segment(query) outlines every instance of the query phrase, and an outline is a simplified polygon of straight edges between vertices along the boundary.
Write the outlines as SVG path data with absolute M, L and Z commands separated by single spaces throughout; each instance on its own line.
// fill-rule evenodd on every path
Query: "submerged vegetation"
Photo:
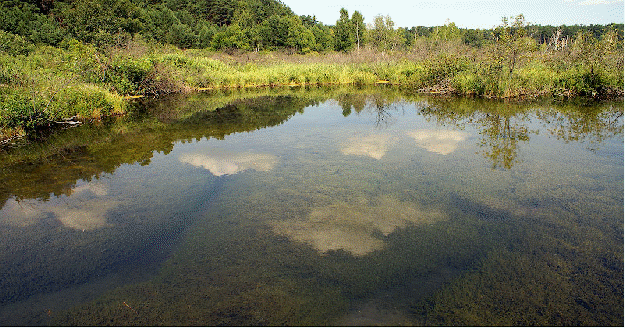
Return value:
M 128 97 L 151 96 L 205 89 L 259 87 L 263 86 L 344 84 L 365 85 L 388 83 L 419 91 L 495 98 L 551 96 L 619 97 L 623 92 L 623 25 L 614 24 L 607 26 L 544 27 L 528 24 L 522 15 L 503 20 L 501 25 L 489 30 L 460 29 L 452 22 L 437 28 L 414 27 L 410 29 L 396 28 L 391 18 L 378 15 L 368 27 L 359 11 L 350 15 L 343 8 L 335 26 L 326 26 L 310 16 L 297 16 L 281 2 L 269 0 L 225 1 L 165 1 L 158 3 L 123 0 L 23 1 L 7 0 L 0 3 L 0 126 L 3 139 L 28 133 L 40 127 L 57 123 L 65 124 L 126 113 Z
M 60 211 L 84 207 L 107 208 L 106 227 L 75 229 L 80 217 L 57 214 L 11 225 L 3 221 L 3 265 L 0 305 L 37 316 L 38 324 L 90 325 L 265 325 L 278 326 L 349 325 L 344 316 L 370 299 L 379 300 L 382 314 L 396 310 L 402 315 L 383 317 L 380 325 L 521 325 L 589 325 L 622 326 L 623 281 L 622 180 L 604 178 L 622 176 L 622 154 L 605 156 L 600 145 L 605 139 L 617 142 L 608 151 L 621 148 L 623 106 L 621 102 L 533 101 L 528 103 L 425 95 L 404 90 L 399 86 L 352 87 L 348 86 L 297 87 L 213 90 L 188 96 L 172 95 L 156 100 L 144 97 L 128 104 L 129 114 L 57 132 L 47 138 L 2 152 L 0 198 L 3 210 Z M 364 158 L 341 145 L 342 137 L 356 135 L 370 151 L 372 144 L 358 133 L 369 128 L 383 137 L 382 121 L 394 118 L 406 118 L 410 129 L 431 127 L 474 133 L 475 138 L 463 139 L 474 161 L 457 152 L 423 157 L 424 151 L 411 146 L 393 154 L 390 143 L 383 161 L 373 153 Z M 111 289 L 89 301 L 55 307 L 49 312 L 25 306 L 25 298 L 85 283 L 106 270 L 119 271 L 137 262 L 153 264 L 152 276 Z M 280 159 L 273 169 L 222 176 L 199 166 L 186 165 L 181 149 L 211 142 L 215 148 L 199 148 L 203 156 L 218 155 L 217 147 L 265 151 Z M 311 139 L 290 132 L 302 130 L 285 123 L 325 109 L 322 116 L 332 116 L 355 129 L 337 133 L 320 123 L 324 132 Z M 341 233 L 343 243 L 315 244 L 315 229 Z M 129 169 L 144 172 L 158 177 L 123 175 Z M 607 169 L 590 164 L 596 160 L 616 163 Z M 116 194 L 126 188 L 138 188 L 137 195 Z M 432 124 L 413 124 L 416 115 Z M 554 141 L 561 153 L 545 150 Z M 255 139 L 247 131 L 270 133 Z M 121 206 L 95 204 L 117 201 L 124 199 Z M 93 195 L 110 189 L 111 194 L 98 198 Z M 374 245 L 361 251 L 349 245 Z M 174 161 L 173 166 L 163 166 L 164 157 Z M 578 142 L 593 150 L 579 152 Z M 395 156 L 408 151 L 409 161 Z M 367 222 L 382 215 L 386 220 Z M 483 149 L 482 161 L 474 158 Z

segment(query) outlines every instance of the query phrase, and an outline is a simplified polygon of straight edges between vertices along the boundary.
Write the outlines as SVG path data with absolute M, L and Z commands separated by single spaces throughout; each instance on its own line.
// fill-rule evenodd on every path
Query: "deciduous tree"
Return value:
M 344 8 L 341 8 L 340 13 L 340 17 L 336 24 L 334 28 L 335 44 L 335 51 L 343 51 L 345 52 L 350 50 L 353 48 L 355 40 L 353 30 L 354 26 L 350 20 L 348 11 Z
M 366 26 L 364 22 L 364 18 L 359 11 L 355 11 L 352 15 L 351 21 L 353 25 L 353 30 L 357 49 L 359 50 L 362 45 L 364 45 L 364 41 L 366 37 Z
M 377 15 L 374 19 L 373 25 L 369 26 L 368 34 L 370 42 L 374 47 L 381 51 L 391 50 L 395 50 L 401 47 L 405 42 L 403 30 L 395 30 L 394 26 L 395 24 L 390 16 Z

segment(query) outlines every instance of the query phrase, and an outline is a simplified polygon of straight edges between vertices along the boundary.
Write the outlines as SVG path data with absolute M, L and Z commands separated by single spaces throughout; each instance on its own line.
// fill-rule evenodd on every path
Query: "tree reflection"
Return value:
M 384 127 L 389 125 L 392 120 L 392 110 L 394 105 L 404 100 L 405 99 L 397 94 L 385 92 L 369 92 L 364 93 L 344 94 L 337 97 L 336 99 L 339 105 L 342 109 L 343 116 L 347 117 L 352 113 L 352 109 L 357 113 L 361 113 L 366 108 L 371 109 L 376 114 L 374 123 L 376 127 Z M 377 90 L 380 91 L 387 91 L 385 90 Z
M 481 154 L 492 162 L 492 168 L 511 169 L 519 160 L 519 148 L 534 132 L 529 129 L 530 119 L 537 119 L 548 133 L 565 142 L 587 142 L 590 149 L 597 150 L 604 139 L 623 134 L 623 106 L 620 102 L 583 104 L 574 102 L 537 104 L 518 103 L 466 98 L 436 98 L 403 94 L 397 90 L 388 88 L 362 89 L 320 88 L 313 90 L 290 90 L 284 95 L 271 90 L 260 94 L 229 91 L 222 94 L 202 94 L 155 101 L 133 114 L 111 123 L 66 130 L 45 141 L 12 150 L 0 150 L 0 206 L 13 195 L 17 200 L 31 198 L 47 199 L 52 195 L 68 194 L 78 178 L 87 181 L 106 172 L 112 172 L 120 165 L 126 163 L 149 163 L 155 151 L 167 153 L 172 150 L 174 141 L 199 139 L 203 137 L 222 139 L 229 134 L 260 129 L 281 124 L 307 106 L 316 105 L 328 99 L 336 99 L 345 116 L 371 110 L 376 128 L 383 128 L 392 123 L 395 109 L 406 102 L 414 104 L 425 118 L 462 129 L 467 125 L 479 128 L 481 138 L 478 144 L 482 149 Z
M 359 113 L 366 107 L 368 95 L 366 94 L 343 94 L 336 97 L 336 99 L 339 105 L 343 110 L 342 114 L 346 117 L 352 113 L 352 109 L 357 113 Z
M 387 126 L 391 121 L 392 115 L 389 109 L 389 108 L 386 104 L 382 104 L 376 103 L 375 106 L 375 111 L 376 115 L 375 122 L 375 126 L 378 128 Z
M 492 168 L 498 168 L 511 169 L 519 160 L 519 152 L 520 142 L 528 142 L 532 134 L 539 132 L 530 130 L 529 125 L 532 118 L 537 118 L 550 134 L 561 140 L 567 141 L 588 142 L 590 150 L 596 150 L 602 141 L 611 137 L 623 134 L 623 108 L 613 104 L 594 103 L 590 105 L 586 104 L 569 103 L 558 105 L 547 104 L 533 109 L 527 104 L 489 101 L 472 99 L 432 99 L 427 102 L 421 103 L 420 113 L 427 119 L 436 119 L 439 123 L 453 125 L 461 129 L 468 125 L 472 125 L 479 129 L 481 138 L 477 145 L 484 149 L 480 153 L 486 158 L 492 161 Z
M 519 141 L 529 142 L 529 135 L 528 128 L 522 125 L 511 123 L 511 118 L 495 114 L 486 114 L 480 122 L 484 129 L 479 133 L 484 137 L 478 142 L 479 146 L 485 148 L 481 153 L 492 161 L 492 167 L 510 169 L 518 160 Z
M 617 108 L 613 105 L 609 105 L 604 108 L 600 106 L 587 107 L 583 108 L 570 106 L 563 109 L 549 108 L 543 111 L 536 112 L 536 116 L 543 121 L 547 131 L 552 135 L 563 141 L 588 142 L 590 150 L 597 150 L 600 144 L 606 139 L 615 136 L 623 134 L 623 108 Z
M 195 139 L 206 138 L 224 139 L 229 134 L 252 131 L 281 124 L 297 113 L 301 113 L 305 107 L 315 104 L 315 100 L 289 96 L 267 97 L 258 97 L 219 103 L 217 97 L 199 94 L 194 96 L 189 96 L 158 101 L 154 104 L 150 103 L 137 112 L 149 112 L 154 115 L 122 118 L 114 122 L 65 130 L 58 133 L 46 141 L 19 148 L 0 151 L 0 208 L 13 195 L 18 201 L 24 199 L 36 199 L 47 200 L 52 196 L 69 195 L 77 180 L 81 179 L 87 181 L 97 178 L 103 173 L 113 173 L 119 165 L 137 163 L 148 164 L 155 152 L 170 153 L 176 141 L 191 141 Z M 220 107 L 212 107 L 217 103 Z

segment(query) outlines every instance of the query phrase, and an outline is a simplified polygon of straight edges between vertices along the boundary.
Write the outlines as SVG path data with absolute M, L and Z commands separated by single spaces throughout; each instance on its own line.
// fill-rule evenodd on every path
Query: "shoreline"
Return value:
M 508 68 L 489 53 L 489 49 L 458 48 L 447 54 L 399 52 L 395 53 L 380 53 L 370 49 L 346 54 L 333 53 L 310 55 L 288 55 L 277 52 L 257 53 L 225 57 L 225 53 L 196 50 L 169 50 L 159 49 L 141 53 L 131 50 L 147 46 L 135 41 L 126 48 L 114 49 L 107 52 L 88 44 L 76 43 L 68 49 L 43 46 L 26 56 L 13 56 L 0 53 L 0 62 L 7 63 L 0 73 L 6 79 L 0 86 L 0 140 L 26 134 L 70 117 L 86 120 L 125 114 L 129 101 L 139 98 L 217 90 L 345 85 L 362 86 L 392 86 L 418 93 L 440 96 L 472 97 L 490 99 L 574 98 L 579 97 L 597 100 L 623 99 L 623 71 L 610 64 L 614 62 L 622 66 L 622 58 L 609 58 L 591 70 L 560 53 L 534 53 L 513 69 Z
M 380 80 L 373 84 L 357 85 L 350 83 L 331 82 L 327 83 L 317 83 L 257 85 L 192 88 L 160 95 L 129 95 L 121 97 L 127 107 L 130 101 L 143 99 L 158 100 L 170 95 L 190 95 L 203 92 L 236 90 L 240 91 L 266 89 L 286 89 L 316 87 L 338 87 L 343 86 L 354 87 L 370 87 L 385 86 L 394 87 L 403 92 L 409 94 L 448 98 L 482 99 L 491 101 L 518 102 L 537 102 L 541 100 L 550 99 L 557 101 L 571 101 L 578 100 L 596 102 L 623 100 L 623 90 L 617 90 L 601 97 L 578 96 L 566 91 L 559 94 L 540 93 L 532 94 L 518 94 L 511 96 L 493 97 L 471 94 L 459 94 L 454 89 L 433 87 L 416 89 L 409 85 L 398 84 L 388 81 Z M 10 144 L 13 140 L 25 138 L 32 134 L 45 129 L 52 130 L 70 128 L 81 125 L 87 122 L 92 122 L 114 117 L 124 116 L 129 113 L 125 111 L 104 115 L 99 115 L 95 117 L 86 117 L 75 115 L 69 118 L 57 119 L 28 132 L 18 128 L 9 129 L 0 127 L 0 149 Z

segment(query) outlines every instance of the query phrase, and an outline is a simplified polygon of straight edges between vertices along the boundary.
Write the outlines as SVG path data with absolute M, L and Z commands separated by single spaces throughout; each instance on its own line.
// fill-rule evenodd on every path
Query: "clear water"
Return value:
M 391 89 L 323 89 L 194 95 L 144 103 L 133 115 L 110 122 L 61 131 L 45 139 L 1 151 L 0 203 L 0 325 L 577 325 L 623 325 L 623 102 L 583 104 L 572 102 L 511 103 L 468 99 L 429 98 L 407 95 Z

